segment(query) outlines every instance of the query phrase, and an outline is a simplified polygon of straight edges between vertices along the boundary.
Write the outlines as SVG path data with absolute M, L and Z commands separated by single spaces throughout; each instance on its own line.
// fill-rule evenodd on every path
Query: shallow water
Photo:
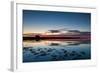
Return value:
M 29 41 L 31 40 L 26 40 L 28 41 L 23 41 L 23 61 L 24 63 L 31 62 L 51 61 L 58 61 L 67 60 L 65 61 L 72 60 L 82 60 L 91 59 L 91 48 L 90 41 L 70 41 L 60 40 L 62 41 L 58 40 L 60 41 L 56 40 L 41 40 L 37 41 L 33 40 Z

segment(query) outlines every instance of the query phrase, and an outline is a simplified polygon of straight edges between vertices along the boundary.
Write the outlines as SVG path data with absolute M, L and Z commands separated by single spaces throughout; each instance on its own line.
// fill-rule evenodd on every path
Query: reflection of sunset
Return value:
M 70 45 L 79 44 L 84 42 L 84 41 L 64 41 L 52 40 L 44 40 L 38 41 L 32 40 L 34 41 L 24 41 L 23 44 L 25 47 L 29 47 L 42 46 L 40 45 L 45 46 L 47 45 L 48 46 L 52 44 L 56 44 L 64 46 L 65 44 L 65 46 Z M 86 40 L 85 42 L 86 43 Z
M 34 46 L 45 45 L 43 41 L 38 42 L 32 41 L 34 42 L 30 41 L 26 41 L 25 43 L 24 41 L 24 46 Z
M 43 45 L 44 46 L 49 44 L 51 42 L 49 41 L 38 41 L 40 42 L 32 41 L 25 41 L 24 40 L 23 45 L 28 47 L 29 46 L 33 46 L 31 47 Z

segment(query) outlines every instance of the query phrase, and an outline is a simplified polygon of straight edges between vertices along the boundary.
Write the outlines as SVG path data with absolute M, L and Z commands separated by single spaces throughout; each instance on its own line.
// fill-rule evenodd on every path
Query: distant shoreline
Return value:
M 51 40 L 62 41 L 60 40 L 65 41 L 70 40 L 68 41 L 72 40 L 71 41 L 84 40 L 91 40 L 91 37 L 89 36 L 85 37 L 87 36 L 82 37 L 78 36 L 80 37 L 40 37 L 36 36 L 38 37 L 23 37 L 23 40 Z

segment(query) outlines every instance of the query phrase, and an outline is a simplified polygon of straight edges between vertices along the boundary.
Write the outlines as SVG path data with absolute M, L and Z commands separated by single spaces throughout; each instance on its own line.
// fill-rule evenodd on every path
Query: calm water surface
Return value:
M 42 40 L 38 41 L 34 40 L 31 41 L 29 40 L 25 41 L 23 41 L 23 62 L 25 63 L 30 62 L 34 62 L 49 61 L 58 61 L 67 60 L 65 61 L 72 60 L 83 60 L 90 59 L 91 57 L 91 48 L 90 41 L 67 41 L 63 40 L 65 41 L 61 40 L 62 41 L 58 40 Z

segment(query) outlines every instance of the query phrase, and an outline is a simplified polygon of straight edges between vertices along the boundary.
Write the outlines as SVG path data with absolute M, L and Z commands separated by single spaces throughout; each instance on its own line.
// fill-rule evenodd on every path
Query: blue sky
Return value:
M 60 29 L 67 28 L 65 29 L 73 30 L 88 31 L 92 30 L 90 29 L 91 25 L 91 14 L 89 13 L 84 13 L 68 12 L 62 12 L 44 11 L 28 10 L 23 10 L 23 25 L 24 33 L 33 33 L 31 32 L 35 33 L 33 32 L 40 33 L 45 32 L 49 30 Z

